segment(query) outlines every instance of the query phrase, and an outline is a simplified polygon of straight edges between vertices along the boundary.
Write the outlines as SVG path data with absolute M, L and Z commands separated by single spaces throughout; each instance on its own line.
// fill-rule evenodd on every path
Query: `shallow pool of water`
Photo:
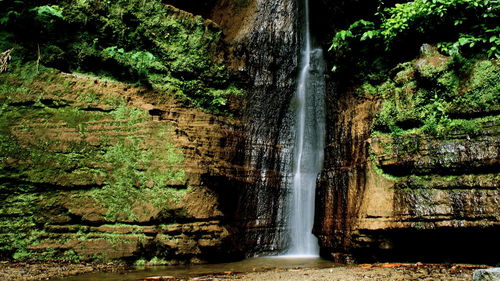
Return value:
M 121 272 L 95 273 L 89 273 L 76 276 L 54 279 L 50 280 L 57 281 L 127 281 L 138 280 L 149 277 L 158 276 L 171 276 L 179 278 L 186 278 L 227 272 L 240 273 L 269 270 L 274 269 L 301 268 L 323 268 L 335 266 L 331 261 L 324 260 L 320 258 L 280 257 L 262 257 L 260 258 L 252 258 L 237 262 L 214 264 L 191 265 L 177 266 L 155 266 L 138 268 Z

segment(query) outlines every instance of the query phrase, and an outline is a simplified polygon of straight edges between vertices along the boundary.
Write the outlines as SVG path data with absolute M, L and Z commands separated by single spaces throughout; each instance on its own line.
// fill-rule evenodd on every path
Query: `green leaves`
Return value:
M 226 94 L 231 94 L 230 72 L 221 61 L 224 51 L 220 28 L 202 18 L 166 5 L 161 0 L 118 0 L 114 1 L 102 0 L 73 0 L 63 1 L 49 0 L 38 3 L 34 1 L 4 1 L 0 2 L 0 39 L 5 38 L 9 40 L 0 40 L 0 52 L 16 46 L 16 55 L 23 56 L 22 61 L 37 60 L 41 63 L 65 71 L 88 72 L 131 83 L 138 83 L 154 89 L 164 95 L 175 95 L 185 102 L 210 111 L 221 113 L 228 113 L 227 99 Z
M 332 41 L 330 50 L 341 52 L 350 48 L 354 41 L 371 41 L 376 40 L 383 41 L 385 51 L 392 51 L 394 46 L 407 39 L 408 36 L 419 37 L 423 40 L 440 41 L 440 37 L 449 38 L 454 36 L 456 41 L 440 44 L 441 50 L 450 54 L 458 52 L 480 52 L 485 53 L 490 57 L 500 57 L 498 48 L 500 35 L 500 29 L 494 20 L 500 17 L 500 8 L 497 0 L 416 0 L 405 3 L 399 3 L 391 7 L 387 7 L 376 13 L 376 22 L 359 20 L 350 25 L 347 29 L 338 31 Z M 431 36 L 438 36 L 430 40 Z
M 160 71 L 165 71 L 166 67 L 151 53 L 146 51 L 133 51 L 127 52 L 122 48 L 118 48 L 117 46 L 114 46 L 103 49 L 102 54 L 103 58 L 113 60 L 118 62 L 123 65 L 136 70 L 141 75 L 148 76 L 149 72 Z
M 378 30 L 373 30 L 375 25 L 373 22 L 364 20 L 359 20 L 350 25 L 348 30 L 341 30 L 336 33 L 332 41 L 332 44 L 329 50 L 338 50 L 346 46 L 348 41 L 355 38 L 358 38 L 360 33 L 364 31 L 361 36 L 360 40 L 363 41 L 367 39 L 371 39 L 377 36 L 379 32 Z
M 120 72 L 122 76 L 131 80 L 136 79 L 167 95 L 175 95 L 187 102 L 213 112 L 224 112 L 227 107 L 227 99 L 219 92 L 232 93 L 228 82 L 229 74 L 225 66 L 214 61 L 221 50 L 217 48 L 221 43 L 221 32 L 217 27 L 207 24 L 201 17 L 192 15 L 164 5 L 160 1 L 124 0 L 115 1 L 98 6 L 98 15 L 92 3 L 81 0 L 72 1 L 74 5 L 64 6 L 69 14 L 74 14 L 69 20 L 77 22 L 84 18 L 88 25 L 95 25 L 98 29 L 98 33 L 93 35 L 96 39 L 92 44 L 86 39 L 85 45 L 90 47 L 90 54 L 83 58 L 89 58 L 96 57 L 101 59 L 111 67 L 113 72 Z
M 30 9 L 30 11 L 32 11 L 36 13 L 38 18 L 47 18 L 54 17 L 62 19 L 63 18 L 62 9 L 62 8 L 56 5 L 43 5 L 45 6 L 40 6 Z

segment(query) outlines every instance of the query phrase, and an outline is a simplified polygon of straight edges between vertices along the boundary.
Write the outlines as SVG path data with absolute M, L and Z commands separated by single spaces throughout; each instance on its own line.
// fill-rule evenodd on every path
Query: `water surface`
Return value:
M 145 267 L 119 272 L 97 273 L 88 273 L 76 276 L 54 279 L 50 279 L 53 281 L 133 281 L 155 276 L 171 276 L 179 278 L 186 278 L 221 273 L 245 273 L 257 271 L 263 271 L 275 269 L 313 268 L 323 268 L 335 266 L 333 262 L 318 258 L 294 258 L 284 256 L 280 257 L 267 257 L 246 259 L 238 262 L 215 264 L 192 265 L 176 266 L 159 266 Z

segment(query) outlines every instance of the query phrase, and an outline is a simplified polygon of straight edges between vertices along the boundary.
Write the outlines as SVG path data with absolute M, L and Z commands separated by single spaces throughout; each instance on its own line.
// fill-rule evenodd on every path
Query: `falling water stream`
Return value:
M 322 49 L 312 47 L 309 18 L 309 0 L 304 0 L 303 44 L 301 48 L 300 73 L 298 77 L 294 111 L 296 115 L 295 128 L 296 138 L 294 150 L 293 177 L 291 185 L 289 226 L 290 232 L 289 248 L 286 253 L 287 256 L 318 256 L 319 250 L 317 239 L 312 233 L 314 217 L 314 210 L 316 179 L 322 167 L 325 131 L 324 94 L 325 90 L 324 75 L 324 63 Z
M 287 242 L 288 248 L 279 259 L 267 258 L 249 259 L 236 263 L 201 265 L 172 267 L 155 267 L 133 270 L 125 272 L 91 273 L 78 276 L 62 278 L 57 280 L 73 281 L 106 280 L 137 280 L 146 276 L 160 276 L 164 275 L 188 278 L 199 275 L 206 275 L 213 272 L 250 272 L 258 268 L 266 269 L 281 268 L 313 268 L 330 267 L 334 264 L 314 257 L 319 257 L 319 248 L 317 239 L 312 233 L 314 214 L 316 179 L 322 167 L 325 132 L 325 120 L 324 99 L 325 89 L 324 72 L 325 66 L 322 49 L 312 47 L 309 25 L 309 0 L 303 0 L 304 9 L 303 16 L 300 65 L 300 72 L 297 80 L 296 93 L 292 103 L 292 114 L 295 118 L 294 128 L 295 134 L 295 143 L 293 148 L 293 172 L 287 185 L 291 191 L 287 202 L 289 213 L 287 217 L 288 240 Z

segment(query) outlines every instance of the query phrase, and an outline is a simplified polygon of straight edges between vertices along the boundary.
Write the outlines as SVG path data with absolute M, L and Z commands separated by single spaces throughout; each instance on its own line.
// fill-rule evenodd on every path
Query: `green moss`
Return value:
M 82 183 L 84 185 L 96 177 L 99 173 L 99 168 L 92 166 L 100 150 L 83 142 L 74 142 L 67 146 L 66 151 L 61 151 L 56 148 L 61 142 L 50 142 L 42 137 L 36 145 L 24 145 L 20 144 L 18 139 L 12 135 L 0 135 L 0 139 L 4 140 L 3 144 L 0 148 L 0 159 L 4 159 L 0 164 L 0 171 L 12 178 L 18 178 L 33 183 L 44 183 L 64 185 L 64 182 L 72 182 L 72 184 Z M 11 165 L 8 159 L 17 159 L 16 166 Z
M 53 121 L 54 123 L 62 121 L 71 127 L 77 128 L 84 123 L 91 121 L 95 121 L 105 118 L 105 114 L 98 112 L 94 112 L 84 111 L 78 108 L 73 107 L 57 108 L 53 108 L 45 107 L 44 110 L 47 115 L 48 119 Z
M 182 154 L 170 143 L 166 141 L 154 147 L 145 147 L 144 141 L 133 137 L 128 137 L 107 148 L 102 157 L 103 161 L 107 164 L 105 186 L 100 189 L 93 190 L 91 196 L 107 210 L 107 218 L 113 221 L 118 220 L 136 220 L 137 217 L 133 210 L 135 202 L 149 202 L 156 208 L 161 208 L 170 204 L 174 204 L 184 195 L 185 191 L 167 187 L 171 184 L 178 184 L 184 181 L 184 170 L 175 168 L 184 161 Z M 166 132 L 161 133 L 155 137 L 164 137 Z
M 90 104 L 97 103 L 99 100 L 99 95 L 93 91 L 91 90 L 90 90 L 83 93 L 80 93 L 77 98 L 77 101 Z
M 82 258 L 71 250 L 33 247 L 53 240 L 63 246 L 69 238 L 44 232 L 52 221 L 51 211 L 64 216 L 67 211 L 61 202 L 62 194 L 74 199 L 83 198 L 89 203 L 88 197 L 95 199 L 95 204 L 105 209 L 105 218 L 111 222 L 119 219 L 132 221 L 139 216 L 153 212 L 168 212 L 176 207 L 186 191 L 170 187 L 184 184 L 185 176 L 182 151 L 173 145 L 171 137 L 173 133 L 162 123 L 152 123 L 146 111 L 126 106 L 124 98 L 91 90 L 96 87 L 94 81 L 76 82 L 70 79 L 62 79 L 50 73 L 35 75 L 32 80 L 18 81 L 12 73 L 0 74 L 1 78 L 6 78 L 13 90 L 1 99 L 0 116 L 0 200 L 0 258 L 28 258 L 49 259 L 54 258 L 76 260 Z M 108 103 L 110 110 L 85 110 L 89 103 Z M 94 239 L 89 229 L 82 227 L 78 236 L 83 239 Z M 116 244 L 120 237 L 110 235 L 101 238 Z M 23 96 L 15 96 L 16 89 L 24 88 L 31 89 Z M 136 236 L 140 239 L 144 234 L 138 232 Z M 38 87 L 44 83 L 52 87 Z M 78 107 L 73 104 L 74 99 L 78 102 Z M 10 97 L 17 97 L 13 102 Z
M 146 121 L 149 116 L 146 111 L 139 109 L 135 108 L 131 108 L 124 105 L 121 105 L 112 111 L 112 115 L 115 120 L 127 120 L 129 125 L 133 125 L 137 123 Z
M 386 179 L 391 181 L 396 182 L 400 180 L 400 177 L 398 177 L 385 173 L 379 166 L 376 162 L 372 161 L 372 168 L 375 172 L 377 175 L 381 176 Z
M 500 83 L 498 78 L 500 75 L 500 66 L 498 66 L 498 60 L 494 61 L 480 61 L 473 65 L 471 70 L 470 77 L 462 86 L 464 90 L 463 93 L 455 98 L 452 103 L 455 111 L 472 112 L 486 112 L 498 110 L 500 109 Z
M 435 80 L 436 82 L 436 86 L 442 89 L 449 95 L 453 96 L 457 96 L 459 91 L 460 83 L 460 78 L 457 74 L 452 71 L 448 71 L 441 75 Z
M 29 246 L 39 242 L 42 238 L 44 232 L 41 227 L 44 223 L 40 215 L 43 211 L 41 203 L 45 196 L 35 193 L 24 193 L 22 194 L 15 194 L 7 197 L 2 200 L 2 205 L 0 209 L 0 257 L 7 257 L 11 256 L 15 259 L 22 259 L 29 258 L 30 251 L 28 250 Z
M 147 260 L 143 258 L 141 258 L 137 260 L 134 262 L 135 267 L 136 266 L 145 266 L 147 264 Z
M 79 262 L 82 258 L 82 256 L 76 253 L 74 250 L 71 249 L 67 250 L 66 250 L 61 254 L 54 257 L 63 260 L 75 262 Z
M 456 132 L 464 133 L 470 136 L 477 136 L 481 131 L 481 121 L 487 119 L 492 119 L 490 118 L 482 118 L 478 119 L 473 119 L 469 120 L 461 119 L 455 119 L 450 121 L 446 127 L 446 131 L 445 134 Z
M 430 63 L 424 63 L 418 64 L 417 71 L 421 79 L 423 78 L 424 79 L 430 81 L 435 81 L 444 74 L 447 69 L 448 65 L 444 63 L 442 63 L 436 66 Z
M 357 95 L 360 96 L 377 96 L 379 93 L 378 88 L 374 86 L 371 84 L 367 82 L 365 82 L 361 87 L 356 90 Z
M 365 86 L 361 87 L 382 94 L 383 103 L 374 123 L 374 131 L 394 136 L 414 134 L 425 134 L 445 138 L 450 135 L 460 133 L 474 136 L 478 134 L 484 119 L 478 116 L 492 114 L 500 108 L 500 83 L 497 78 L 500 70 L 496 61 L 480 61 L 473 63 L 466 61 L 460 62 L 461 65 L 468 64 L 468 68 L 461 68 L 454 59 L 446 63 L 442 63 L 437 66 L 424 62 L 419 61 L 403 64 L 397 67 L 398 72 L 394 76 L 394 78 L 378 86 Z M 420 75 L 412 75 L 416 71 Z
M 121 106 L 125 104 L 124 98 L 119 96 L 113 95 L 105 95 L 101 97 L 101 103 L 112 106 Z
M 222 32 L 218 26 L 200 17 L 177 9 L 158 0 L 146 1 L 139 0 L 97 1 L 83 1 L 79 0 L 59 1 L 49 0 L 43 7 L 35 3 L 26 3 L 12 8 L 17 16 L 14 24 L 6 25 L 7 33 L 12 36 L 7 37 L 16 48 L 14 55 L 16 61 L 38 60 L 41 65 L 45 64 L 66 71 L 77 71 L 127 82 L 136 83 L 158 90 L 162 95 L 178 97 L 191 104 L 216 113 L 228 113 L 227 98 L 242 90 L 235 90 L 230 73 L 223 62 L 225 48 L 222 38 Z M 47 13 L 42 17 L 34 12 L 39 9 L 46 10 L 46 7 L 57 7 L 58 13 Z M 87 102 L 93 102 L 92 95 L 82 98 Z M 36 63 L 36 68 L 42 67 Z M 240 4 L 245 5 L 242 0 Z
M 494 188 L 499 179 L 499 175 L 495 174 L 472 174 L 466 175 L 452 175 L 448 176 L 434 175 L 429 175 L 421 176 L 413 175 L 406 177 L 400 178 L 394 187 L 397 189 L 411 190 L 426 189 L 461 190 L 466 190 L 476 188 Z
M 400 64 L 395 68 L 400 71 L 398 71 L 393 79 L 394 82 L 399 85 L 403 85 L 406 83 L 410 82 L 415 79 L 415 75 L 416 71 L 415 70 L 412 62 L 407 62 L 405 63 Z
M 159 258 L 155 256 L 151 260 L 146 263 L 146 265 L 167 265 L 171 264 L 171 262 L 165 259 L 161 258 Z

